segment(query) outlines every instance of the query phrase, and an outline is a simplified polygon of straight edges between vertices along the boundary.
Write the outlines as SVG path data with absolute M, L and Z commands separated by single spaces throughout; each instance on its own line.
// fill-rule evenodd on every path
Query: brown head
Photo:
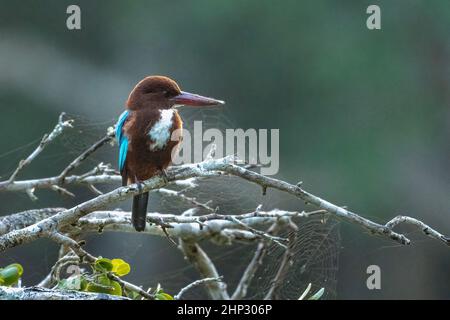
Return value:
M 196 106 L 200 107 L 205 106 L 220 105 L 225 103 L 223 101 L 201 96 L 199 95 L 181 91 L 177 83 L 171 79 L 163 76 L 149 76 L 140 81 L 131 92 L 127 101 L 127 107 L 131 110 L 137 110 L 145 108 L 166 109 L 181 105 L 192 106 Z

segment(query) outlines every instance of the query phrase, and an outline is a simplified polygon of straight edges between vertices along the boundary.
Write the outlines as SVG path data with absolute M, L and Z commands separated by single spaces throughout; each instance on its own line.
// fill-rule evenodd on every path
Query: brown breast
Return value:
M 168 167 L 172 161 L 172 154 L 178 146 L 182 138 L 181 133 L 182 125 L 182 121 L 176 110 L 172 109 L 160 110 L 145 109 L 131 112 L 130 118 L 124 126 L 124 132 L 127 136 L 129 140 L 129 147 L 126 162 L 126 168 L 130 182 L 134 182 L 136 177 L 140 181 L 148 179 L 162 170 Z

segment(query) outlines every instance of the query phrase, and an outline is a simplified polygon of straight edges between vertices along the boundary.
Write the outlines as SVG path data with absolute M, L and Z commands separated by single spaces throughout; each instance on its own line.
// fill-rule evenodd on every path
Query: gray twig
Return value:
M 183 294 L 184 294 L 189 290 L 195 287 L 205 283 L 214 281 L 217 282 L 221 282 L 223 277 L 221 275 L 220 277 L 214 278 L 205 278 L 197 280 L 191 283 L 184 287 L 174 296 L 174 300 L 180 300 Z
M 203 278 L 220 278 L 215 266 L 211 260 L 208 256 L 198 244 L 194 242 L 185 241 L 180 239 L 180 249 L 184 254 L 186 258 L 191 262 Z M 212 299 L 217 300 L 229 300 L 230 298 L 227 291 L 225 282 L 210 281 L 205 283 L 208 293 Z
M 17 288 L 0 286 L 0 300 L 129 300 L 128 298 L 124 297 L 101 293 L 79 292 L 81 291 L 51 289 L 40 287 L 29 287 Z
M 14 182 L 15 179 L 19 173 L 24 167 L 28 165 L 44 150 L 47 145 L 58 137 L 62 133 L 65 128 L 72 127 L 72 120 L 64 120 L 65 113 L 61 113 L 59 117 L 57 125 L 54 128 L 49 134 L 45 134 L 41 140 L 37 148 L 25 159 L 20 161 L 17 167 L 13 173 L 6 182 L 6 184 L 10 184 Z

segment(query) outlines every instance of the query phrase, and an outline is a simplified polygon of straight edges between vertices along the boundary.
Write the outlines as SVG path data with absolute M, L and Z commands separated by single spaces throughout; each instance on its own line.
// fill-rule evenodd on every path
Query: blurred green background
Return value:
M 339 205 L 344 205 L 368 218 L 383 222 L 398 214 L 412 215 L 450 235 L 450 176 L 449 172 L 450 146 L 450 2 L 441 0 L 331 1 L 207 1 L 77 1 L 82 13 L 82 31 L 69 31 L 66 27 L 66 9 L 73 1 L 10 1 L 0 0 L 0 96 L 2 136 L 0 158 L 0 175 L 6 179 L 20 159 L 27 155 L 43 134 L 53 127 L 60 112 L 65 111 L 84 123 L 82 138 L 67 137 L 46 150 L 39 159 L 21 173 L 20 178 L 42 177 L 56 174 L 86 143 L 95 141 L 120 113 L 130 90 L 145 75 L 162 74 L 174 78 L 184 89 L 228 101 L 215 121 L 227 121 L 240 128 L 280 128 L 280 177 L 291 182 L 303 181 L 305 189 Z M 407 248 L 369 235 L 356 226 L 342 224 L 336 299 L 407 298 L 450 299 L 450 249 L 410 228 L 401 228 L 414 242 Z M 107 234 L 91 239 L 94 254 L 112 257 L 126 255 L 136 270 L 130 279 L 145 285 L 149 272 L 183 262 L 177 251 L 162 260 L 151 255 L 158 250 L 148 244 L 153 238 L 137 235 Z M 16 260 L 25 266 L 25 285 L 35 284 L 55 260 L 57 247 L 44 240 L 12 250 L 0 256 L 0 266 Z M 0 194 L 0 215 L 38 207 L 71 206 L 93 196 L 83 188 L 72 188 L 78 198 L 68 199 L 47 191 L 36 191 L 40 201 L 31 202 L 25 194 Z M 371 31 L 366 28 L 366 8 L 370 3 L 381 6 L 382 30 Z M 382 290 L 368 290 L 366 286 L 366 268 L 372 264 L 380 265 L 382 274 Z M 90 162 L 90 168 L 99 160 L 116 163 L 115 149 L 111 149 Z M 298 208 L 299 203 L 289 199 L 276 206 Z M 155 210 L 164 206 L 154 201 Z

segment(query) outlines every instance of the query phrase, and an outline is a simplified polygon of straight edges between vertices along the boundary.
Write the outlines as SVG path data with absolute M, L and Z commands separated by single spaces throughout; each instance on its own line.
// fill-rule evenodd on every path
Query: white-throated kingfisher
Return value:
M 172 134 L 176 129 L 182 129 L 182 121 L 175 108 L 182 105 L 199 107 L 225 104 L 222 101 L 182 91 L 175 81 L 163 76 L 149 76 L 140 81 L 131 92 L 126 103 L 126 109 L 121 115 L 116 125 L 116 136 L 119 146 L 119 167 L 122 178 L 122 186 L 134 183 L 139 183 L 161 173 L 171 164 L 172 150 L 178 146 L 181 140 L 181 134 L 177 135 L 177 139 L 171 140 Z M 132 213 L 132 224 L 137 231 L 144 231 L 146 223 L 148 192 L 133 196 Z

